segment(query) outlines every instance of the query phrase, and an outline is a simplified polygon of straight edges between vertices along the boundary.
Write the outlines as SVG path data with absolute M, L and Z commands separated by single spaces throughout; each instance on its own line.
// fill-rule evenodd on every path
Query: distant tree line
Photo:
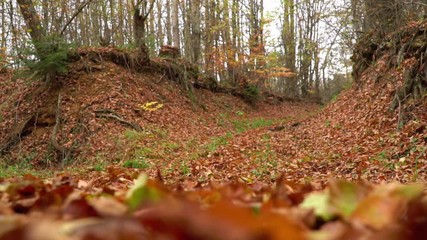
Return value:
M 418 19 L 423 17 L 427 8 L 427 1 L 379 0 L 282 0 L 279 8 L 272 12 L 267 12 L 263 0 L 92 0 L 0 0 L 1 41 L 0 62 L 16 63 L 26 57 L 22 50 L 32 47 L 30 40 L 43 41 L 40 36 L 60 36 L 63 40 L 76 46 L 112 46 L 131 49 L 144 47 L 152 56 L 156 56 L 162 45 L 171 45 L 180 49 L 182 57 L 192 63 L 199 65 L 204 74 L 224 84 L 237 85 L 244 75 L 256 85 L 292 97 L 320 97 L 323 91 L 329 91 L 334 76 L 345 74 L 349 72 L 351 49 L 361 34 L 371 29 L 378 29 L 385 33 L 393 30 L 408 19 Z M 269 33 L 267 25 L 274 25 L 280 34 Z

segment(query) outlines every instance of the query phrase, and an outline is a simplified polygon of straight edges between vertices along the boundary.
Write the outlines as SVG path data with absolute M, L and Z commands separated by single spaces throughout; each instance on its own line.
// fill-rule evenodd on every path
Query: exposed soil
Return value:
M 294 101 L 290 102 L 283 102 L 270 96 L 262 100 L 254 106 L 246 103 L 242 98 L 226 93 L 220 93 L 202 89 L 195 89 L 194 94 L 184 89 L 177 83 L 156 72 L 135 73 L 110 61 L 95 62 L 83 60 L 71 64 L 68 75 L 59 77 L 63 87 L 54 94 L 43 92 L 40 96 L 28 98 L 35 89 L 40 89 L 40 84 L 27 84 L 22 79 L 13 80 L 7 75 L 3 75 L 1 94 L 3 105 L 0 110 L 2 116 L 0 142 L 4 142 L 8 137 L 10 129 L 16 127 L 16 118 L 21 120 L 37 109 L 43 109 L 44 115 L 40 116 L 36 113 L 38 124 L 27 128 L 17 144 L 13 145 L 4 158 L 11 162 L 30 158 L 35 169 L 56 168 L 64 164 L 57 162 L 55 153 L 50 145 L 50 140 L 55 123 L 55 109 L 59 94 L 62 100 L 60 108 L 62 121 L 57 137 L 58 143 L 68 149 L 72 150 L 72 156 L 64 166 L 92 167 L 100 162 L 105 165 L 114 164 L 121 166 L 124 162 L 135 158 L 135 152 L 144 148 L 151 152 L 147 159 L 151 171 L 156 171 L 156 166 L 167 169 L 172 173 L 179 173 L 180 161 L 189 161 L 185 164 L 194 165 L 202 155 L 214 154 L 201 147 L 211 143 L 213 138 L 232 134 L 227 141 L 237 137 L 235 124 L 249 125 L 251 121 L 258 120 L 262 125 L 285 124 L 315 114 L 319 108 L 317 104 Z M 145 109 L 143 105 L 155 102 L 162 105 L 159 109 Z M 170 178 L 175 179 L 189 176 L 181 175 Z M 172 152 L 167 145 L 173 145 Z

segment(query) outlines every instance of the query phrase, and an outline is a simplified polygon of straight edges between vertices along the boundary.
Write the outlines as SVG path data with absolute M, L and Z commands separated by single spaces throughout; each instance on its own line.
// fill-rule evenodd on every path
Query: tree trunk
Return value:
M 171 7 L 170 0 L 166 0 L 166 29 L 167 41 L 167 45 L 171 45 L 173 44 L 172 35 L 172 24 L 171 15 L 172 17 L 171 11 Z
M 158 46 L 160 46 L 160 47 L 164 45 L 164 38 L 163 27 L 164 27 L 162 23 L 162 3 L 161 1 L 157 1 L 157 36 Z
M 191 27 L 192 31 L 191 33 L 192 45 L 193 49 L 192 54 L 193 54 L 192 59 L 193 63 L 199 63 L 199 62 L 201 58 L 201 17 L 200 12 L 201 4 L 201 0 L 191 0 L 191 10 L 192 8 L 191 17 Z
M 1 19 L 2 23 L 1 30 L 1 46 L 0 46 L 2 49 L 6 47 L 6 40 L 7 42 L 6 35 L 6 26 L 5 22 L 6 18 L 6 13 L 5 8 L 6 10 L 5 2 L 3 1 L 1 1 L 1 9 L 3 9 L 5 10 L 1 12 Z M 0 59 L 1 62 L 3 60 L 1 59 Z
M 124 11 L 124 7 L 123 0 L 119 0 L 118 3 L 117 17 L 118 19 L 117 27 L 115 37 L 115 39 L 117 43 L 117 45 L 121 46 L 125 45 L 124 30 L 125 32 L 124 25 L 124 15 L 125 17 Z
M 187 61 L 192 62 L 192 55 L 193 57 L 192 50 L 191 27 L 190 23 L 191 13 L 191 5 L 189 0 L 183 0 L 185 1 L 181 1 L 181 9 L 183 9 L 182 13 L 183 31 L 183 35 L 182 39 L 183 43 L 183 49 L 184 57 Z
M 179 21 L 179 0 L 172 0 L 172 33 L 173 45 L 178 48 L 180 48 L 180 40 Z
M 32 0 L 17 0 L 17 2 L 20 8 L 21 13 L 25 21 L 33 43 L 35 46 L 37 54 L 39 58 L 42 58 L 44 54 L 39 44 L 42 42 L 45 35 L 41 21 L 38 15 L 33 2 Z
M 362 19 L 362 15 L 360 12 L 360 0 L 351 0 L 351 13 L 352 19 L 353 29 L 358 40 L 362 31 L 362 23 L 361 25 Z
M 212 16 L 212 12 L 214 12 L 214 4 L 212 4 L 212 0 L 205 0 L 204 4 L 205 6 L 205 24 L 204 49 L 204 53 L 205 71 L 207 76 L 210 77 L 214 78 L 215 73 L 214 75 L 213 58 L 213 43 L 214 39 L 213 38 L 212 27 L 214 26 Z
M 282 41 L 284 48 L 285 62 L 285 66 L 295 73 L 296 71 L 296 53 L 295 30 L 295 9 L 294 0 L 284 0 L 284 18 L 282 34 Z M 287 81 L 285 94 L 291 97 L 294 97 L 298 95 L 297 86 L 297 80 L 295 76 L 285 78 Z
M 139 51 L 140 64 L 148 64 L 150 60 L 149 57 L 149 51 L 146 45 L 146 23 L 147 19 L 155 4 L 155 0 L 151 0 L 148 7 L 148 0 L 140 0 L 134 8 L 134 42 Z

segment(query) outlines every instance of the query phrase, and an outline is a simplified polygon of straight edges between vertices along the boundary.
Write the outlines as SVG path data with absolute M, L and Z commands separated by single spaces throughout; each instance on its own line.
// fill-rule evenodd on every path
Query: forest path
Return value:
M 225 183 L 238 181 L 247 183 L 260 182 L 268 183 L 273 181 L 284 172 L 284 164 L 288 162 L 290 158 L 280 150 L 286 148 L 286 146 L 281 147 L 279 135 L 298 127 L 303 122 L 317 115 L 321 110 L 319 105 L 311 103 L 299 102 L 285 102 L 277 105 L 273 105 L 262 103 L 257 107 L 243 110 L 227 110 L 214 115 L 202 116 L 202 122 L 196 121 L 191 125 L 178 125 L 163 129 L 153 125 L 145 128 L 143 134 L 128 130 L 123 133 L 125 137 L 119 145 L 128 147 L 123 151 L 127 153 L 116 166 L 120 168 L 129 168 L 137 172 L 144 171 L 154 178 L 161 176 L 166 183 L 175 184 L 179 182 L 187 182 L 191 185 L 204 184 L 211 182 Z M 100 174 L 96 170 L 104 170 L 107 166 L 95 165 L 97 166 L 89 166 L 91 179 Z

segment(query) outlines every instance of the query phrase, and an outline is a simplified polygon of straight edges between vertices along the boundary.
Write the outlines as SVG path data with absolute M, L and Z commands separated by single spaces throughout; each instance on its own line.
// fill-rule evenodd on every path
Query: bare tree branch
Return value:
M 64 26 L 60 34 L 60 36 L 64 36 L 63 35 L 65 32 L 67 28 L 72 22 L 82 11 L 82 10 L 92 2 L 94 1 L 92 0 L 88 0 L 88 1 L 80 5 L 80 6 L 77 10 L 73 15 L 67 22 Z
M 142 19 L 145 20 L 147 19 L 151 11 L 153 10 L 156 0 L 151 0 L 149 9 L 145 13 L 145 14 Z M 136 4 L 132 6 L 134 10 L 139 9 L 140 5 L 144 2 L 146 3 L 146 0 L 138 0 Z
M 152 0 L 151 3 L 151 4 L 148 10 L 144 16 L 145 21 L 148 17 L 154 6 L 155 2 L 155 0 Z

